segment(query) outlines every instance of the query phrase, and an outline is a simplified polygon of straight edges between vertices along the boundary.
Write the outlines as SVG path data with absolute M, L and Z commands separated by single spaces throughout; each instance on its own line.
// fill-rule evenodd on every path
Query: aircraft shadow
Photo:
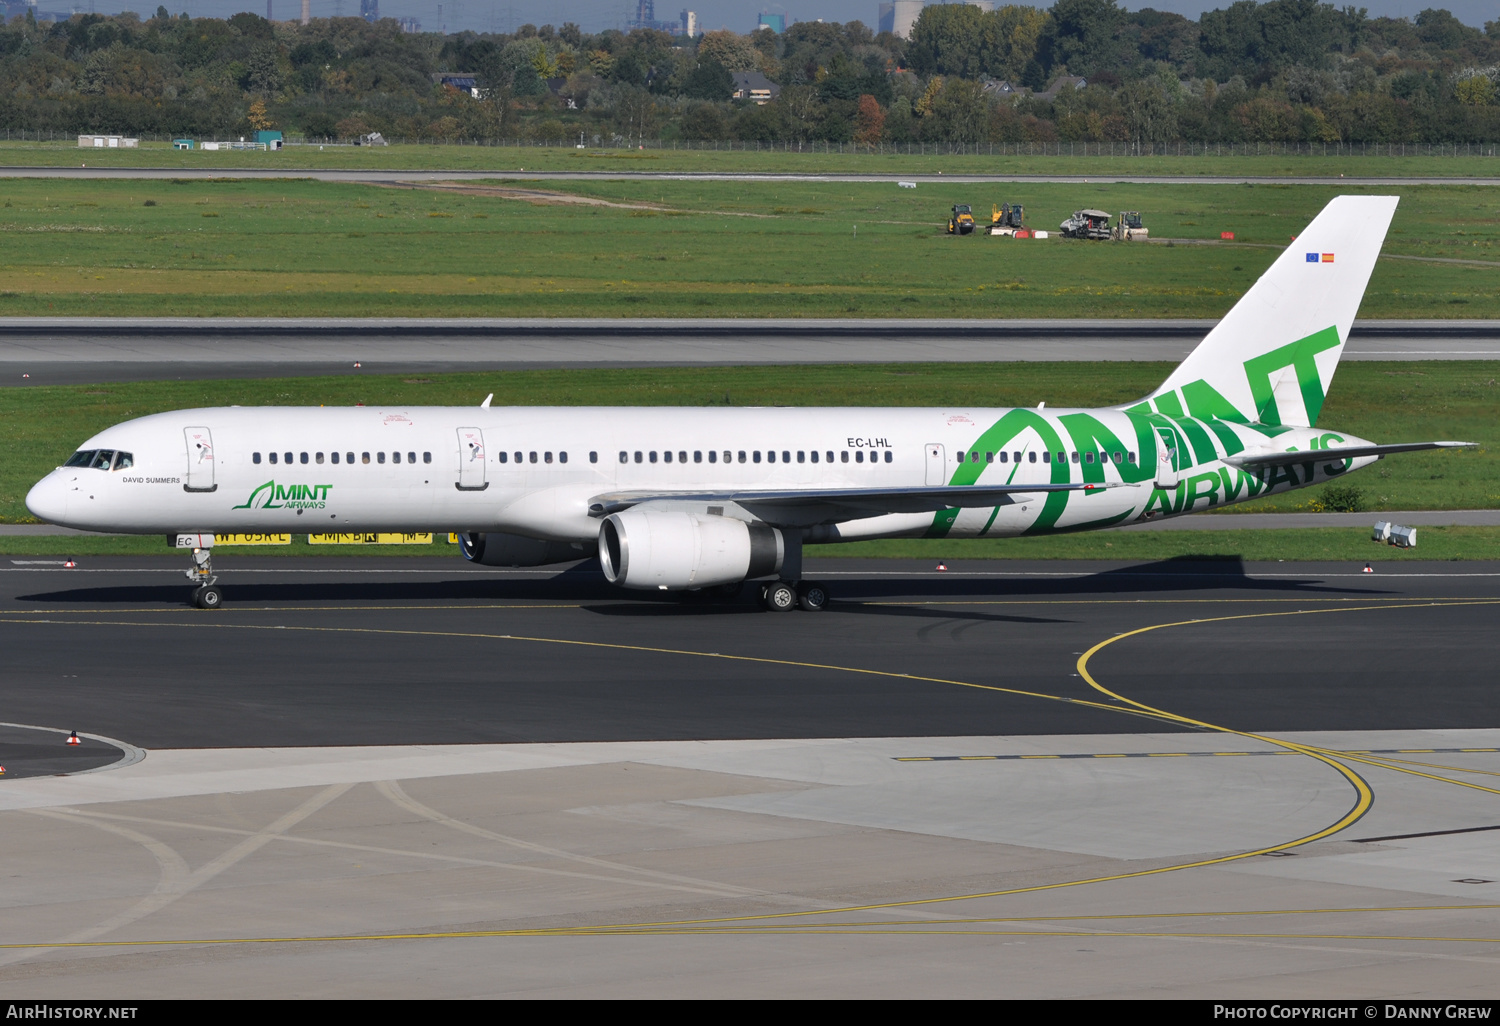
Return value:
M 592 559 L 549 577 L 519 579 L 468 573 L 454 579 L 430 581 L 382 580 L 289 582 L 236 580 L 232 569 L 220 574 L 227 602 L 237 605 L 300 605 L 469 602 L 573 602 L 601 615 L 642 616 L 722 614 L 755 611 L 754 587 L 748 584 L 737 601 L 714 601 L 695 593 L 626 592 L 608 583 Z M 835 609 L 897 616 L 896 607 L 861 608 L 861 603 L 907 600 L 1030 599 L 1223 591 L 1268 595 L 1339 594 L 1381 594 L 1383 589 L 1341 587 L 1315 578 L 1258 579 L 1247 576 L 1240 560 L 1171 560 L 1110 569 L 1073 578 L 1019 577 L 910 576 L 838 578 L 829 583 Z M 184 583 L 74 588 L 18 595 L 13 601 L 30 604 L 65 605 L 174 606 L 188 603 L 192 586 Z M 1020 622 L 1057 622 L 1008 614 L 969 614 L 963 617 Z M 958 613 L 938 611 L 916 611 L 908 608 L 898 615 L 955 619 Z

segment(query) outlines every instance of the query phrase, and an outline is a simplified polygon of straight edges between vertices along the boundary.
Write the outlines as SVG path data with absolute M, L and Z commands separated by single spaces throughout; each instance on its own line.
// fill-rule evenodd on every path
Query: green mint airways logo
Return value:
M 232 507 L 232 509 L 324 509 L 331 486 L 327 484 L 315 485 L 295 484 L 281 485 L 272 480 L 265 483 L 253 490 L 245 503 Z

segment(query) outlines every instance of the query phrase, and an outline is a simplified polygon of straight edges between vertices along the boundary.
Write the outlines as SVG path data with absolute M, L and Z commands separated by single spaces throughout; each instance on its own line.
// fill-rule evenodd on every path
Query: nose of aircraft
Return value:
M 29 492 L 26 498 L 26 508 L 41 521 L 57 524 L 65 522 L 69 489 L 57 471 L 40 480 Z

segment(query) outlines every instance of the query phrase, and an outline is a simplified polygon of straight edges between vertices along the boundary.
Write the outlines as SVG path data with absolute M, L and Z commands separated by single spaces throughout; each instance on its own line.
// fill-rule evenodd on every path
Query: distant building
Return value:
M 1085 78 L 1076 76 L 1062 76 L 1055 80 L 1045 91 L 1033 94 L 1039 99 L 1052 100 L 1065 89 L 1080 90 L 1086 88 L 1088 84 Z
M 681 29 L 682 34 L 690 38 L 696 37 L 700 34 L 698 26 L 698 19 L 695 11 L 683 10 L 680 15 Z
M 760 106 L 779 96 L 780 86 L 769 81 L 760 71 L 732 72 L 733 88 L 732 99 L 751 100 Z
M 768 28 L 778 34 L 783 34 L 786 30 L 786 14 L 762 13 L 758 16 L 757 28 Z
M 893 2 L 881 3 L 878 9 L 877 32 L 889 32 L 903 39 L 909 39 L 914 25 L 919 16 L 924 5 L 924 0 L 893 0 Z
M 473 73 L 436 73 L 431 75 L 432 80 L 439 85 L 453 88 L 462 92 L 466 92 L 475 98 L 480 98 L 480 90 L 477 84 L 477 76 Z
M 139 139 L 117 135 L 97 134 L 80 134 L 78 138 L 78 147 L 83 148 L 135 148 L 139 146 Z
M 417 34 L 422 32 L 421 22 L 415 18 L 400 18 L 397 22 L 403 32 L 409 34 Z
M 378 0 L 360 0 L 360 17 L 368 22 L 373 23 L 380 20 L 379 5 Z

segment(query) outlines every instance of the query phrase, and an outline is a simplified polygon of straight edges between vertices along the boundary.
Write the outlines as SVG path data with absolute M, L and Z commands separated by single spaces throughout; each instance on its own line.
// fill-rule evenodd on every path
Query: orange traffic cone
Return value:
M 1373 569 L 1371 564 L 1367 563 L 1363 570 L 1364 573 L 1373 573 Z
M 76 731 L 72 731 L 66 742 L 67 745 L 72 746 L 82 745 Z
M 942 572 L 948 569 L 945 563 L 940 563 L 937 565 L 936 570 Z
M 70 559 L 64 562 L 64 568 L 76 568 L 76 561 Z

